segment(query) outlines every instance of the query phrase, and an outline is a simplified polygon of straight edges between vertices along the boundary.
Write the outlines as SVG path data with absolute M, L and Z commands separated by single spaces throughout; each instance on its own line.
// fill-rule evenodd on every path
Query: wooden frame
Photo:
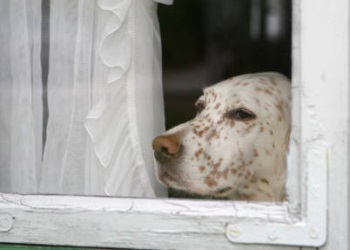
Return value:
M 50 244 L 58 245 L 170 249 L 252 249 L 252 244 L 263 249 L 273 249 L 275 244 L 278 249 L 295 250 L 302 246 L 325 246 L 321 249 L 336 249 L 336 246 L 349 247 L 348 239 L 343 240 L 327 239 L 328 228 L 349 230 L 348 226 L 339 226 L 334 218 L 338 212 L 342 216 L 348 216 L 349 199 L 348 194 L 348 169 L 349 95 L 349 25 L 349 0 L 340 0 L 336 4 L 329 0 L 294 0 L 293 49 L 293 125 L 289 161 L 290 170 L 288 187 L 290 196 L 289 202 L 279 204 L 220 201 L 204 201 L 165 199 L 138 199 L 87 197 L 0 194 L 0 242 L 11 243 Z M 336 202 L 338 196 L 344 198 L 344 208 L 337 208 L 328 204 L 328 198 Z M 337 194 L 329 193 L 330 189 L 340 192 Z M 333 109 L 337 110 L 337 114 L 333 114 Z M 327 171 L 332 168 L 332 175 Z M 327 185 L 328 180 L 333 186 Z
M 236 218 L 257 219 L 264 221 L 268 218 L 279 223 L 285 223 L 289 216 L 288 206 L 271 204 L 255 204 L 214 201 L 200 201 L 161 199 L 126 199 L 87 197 L 49 196 L 28 196 L 8 194 L 2 194 L 0 201 L 0 242 L 64 245 L 79 246 L 120 247 L 153 249 L 207 249 L 215 247 L 219 249 L 232 249 L 232 244 L 225 236 L 227 223 L 234 222 Z

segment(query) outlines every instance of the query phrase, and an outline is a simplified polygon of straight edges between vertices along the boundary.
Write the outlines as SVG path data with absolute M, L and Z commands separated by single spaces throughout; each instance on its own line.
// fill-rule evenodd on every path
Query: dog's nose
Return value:
M 175 136 L 158 136 L 153 140 L 152 145 L 153 148 L 155 152 L 155 156 L 158 161 L 164 161 L 166 156 L 168 158 L 175 155 L 179 152 L 180 146 Z

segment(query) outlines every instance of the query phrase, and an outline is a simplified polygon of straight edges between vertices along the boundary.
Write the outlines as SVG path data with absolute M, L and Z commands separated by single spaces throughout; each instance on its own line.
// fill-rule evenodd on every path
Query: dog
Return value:
M 195 118 L 171 129 L 153 140 L 152 145 L 156 162 L 156 175 L 159 182 L 168 187 L 204 196 L 221 197 L 232 200 L 263 201 L 282 201 L 286 199 L 285 183 L 286 179 L 286 154 L 288 150 L 291 118 L 290 110 L 291 94 L 291 85 L 289 79 L 279 73 L 267 72 L 265 73 L 247 74 L 230 78 L 204 89 L 204 93 L 195 104 L 197 111 Z

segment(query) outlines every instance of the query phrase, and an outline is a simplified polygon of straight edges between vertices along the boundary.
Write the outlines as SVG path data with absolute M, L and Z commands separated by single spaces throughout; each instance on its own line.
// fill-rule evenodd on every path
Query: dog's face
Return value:
M 256 74 L 244 75 L 232 78 L 205 89 L 203 94 L 196 103 L 197 113 L 195 118 L 168 131 L 164 134 L 154 139 L 153 146 L 157 163 L 157 179 L 166 186 L 202 195 L 217 196 L 228 196 L 234 198 L 257 200 L 282 200 L 284 195 L 285 163 L 284 156 L 287 148 L 290 128 L 290 82 L 284 77 L 275 73 Z

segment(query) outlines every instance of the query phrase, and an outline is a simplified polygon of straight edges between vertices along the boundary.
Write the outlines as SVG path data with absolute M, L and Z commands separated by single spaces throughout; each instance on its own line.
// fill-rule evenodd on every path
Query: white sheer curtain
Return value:
M 77 194 L 150 197 L 165 195 L 165 190 L 158 185 L 154 177 L 151 144 L 152 137 L 164 130 L 161 76 L 161 62 L 159 29 L 156 14 L 156 3 L 152 0 L 51 0 L 50 12 L 49 67 L 47 90 L 43 86 L 40 56 L 43 52 L 41 44 L 41 0 L 1 0 L 0 5 L 0 98 L 0 192 Z M 43 119 L 43 97 L 47 93 L 48 118 L 47 127 Z

